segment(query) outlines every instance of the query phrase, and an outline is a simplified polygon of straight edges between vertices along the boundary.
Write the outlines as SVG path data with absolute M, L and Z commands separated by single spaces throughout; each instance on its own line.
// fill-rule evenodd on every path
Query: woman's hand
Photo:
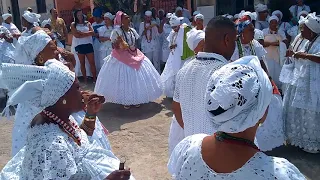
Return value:
M 299 58 L 303 59 L 307 59 L 307 53 L 302 52 L 298 52 L 294 54 L 294 58 L 300 59 Z
M 104 96 L 98 95 L 90 91 L 82 91 L 82 95 L 84 100 L 84 102 L 87 107 L 87 113 L 91 115 L 93 115 L 97 114 L 100 110 L 102 106 L 105 101 L 105 100 Z
M 286 56 L 287 57 L 291 57 L 295 54 L 293 50 L 289 49 L 288 51 L 287 49 Z
M 107 176 L 106 180 L 129 180 L 131 175 L 131 174 L 130 170 L 117 170 L 111 173 L 111 174 Z

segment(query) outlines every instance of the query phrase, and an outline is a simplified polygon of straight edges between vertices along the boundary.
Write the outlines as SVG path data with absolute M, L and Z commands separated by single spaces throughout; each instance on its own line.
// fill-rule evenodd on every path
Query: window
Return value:
M 37 8 L 37 12 L 40 13 L 46 13 L 47 11 L 46 4 L 46 0 L 36 0 Z

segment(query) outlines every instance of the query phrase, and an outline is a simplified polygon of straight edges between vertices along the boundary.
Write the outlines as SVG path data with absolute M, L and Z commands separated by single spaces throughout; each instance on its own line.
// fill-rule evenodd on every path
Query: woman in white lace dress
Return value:
M 297 37 L 293 44 L 293 48 L 288 52 L 287 56 L 292 56 L 293 62 L 291 72 L 282 75 L 288 78 L 283 82 L 287 83 L 287 88 L 284 97 L 284 118 L 286 125 L 285 132 L 290 144 L 301 147 L 304 151 L 315 153 L 320 151 L 320 125 L 319 121 L 320 115 L 320 96 L 319 87 L 320 81 L 319 77 L 320 73 L 320 18 L 315 15 L 317 14 L 310 14 L 302 20 L 301 36 L 302 38 Z
M 136 42 L 139 37 L 138 33 L 134 29 L 129 27 L 130 19 L 128 15 L 120 11 L 116 15 L 113 25 L 118 26 L 112 31 L 110 39 L 113 44 L 113 49 L 110 56 L 106 58 L 103 66 L 99 74 L 95 88 L 95 93 L 103 95 L 106 99 L 106 102 L 114 103 L 124 105 L 124 109 L 128 109 L 132 106 L 140 107 L 140 104 L 148 103 L 157 99 L 162 93 L 162 84 L 160 80 L 160 76 L 150 61 L 136 46 Z
M 43 66 L 8 64 L 1 64 L 1 86 L 7 88 L 11 94 L 6 109 L 13 105 L 21 103 L 39 108 L 40 112 L 32 117 L 27 134 L 27 138 L 26 145 L 21 149 L 17 155 L 12 158 L 2 170 L 0 175 L 0 179 L 59 179 L 63 180 L 72 179 L 118 179 L 130 179 L 130 170 L 118 170 L 120 166 L 120 162 L 116 156 L 109 150 L 104 149 L 94 140 L 90 137 L 95 130 L 95 126 L 96 114 L 101 107 L 104 100 L 102 96 L 95 95 L 82 97 L 79 84 L 73 72 L 60 62 L 55 60 L 49 60 Z M 80 111 L 83 106 L 84 101 L 87 106 L 86 115 L 81 125 L 69 118 L 71 114 Z
M 267 75 L 261 67 L 258 59 L 254 56 L 247 56 L 237 61 L 227 64 L 213 74 L 208 83 L 206 96 L 207 102 L 207 115 L 218 132 L 213 135 L 200 134 L 189 136 L 179 143 L 174 150 L 170 158 L 168 165 L 169 171 L 175 180 L 242 180 L 246 179 L 255 180 L 265 180 L 269 179 L 288 180 L 304 180 L 306 179 L 293 164 L 283 158 L 271 157 L 259 151 L 258 147 L 254 143 L 255 134 L 260 123 L 265 121 L 272 95 L 272 86 Z
M 75 60 L 73 55 L 69 53 L 66 57 L 64 51 L 60 54 L 54 42 L 45 32 L 40 30 L 35 33 L 27 38 L 26 37 L 20 46 L 18 47 L 22 48 L 18 50 L 19 61 L 16 61 L 17 64 L 33 65 L 43 66 L 46 61 L 50 59 L 58 59 L 62 62 L 66 64 L 69 68 L 73 69 Z M 12 156 L 15 156 L 26 143 L 26 134 L 33 116 L 40 112 L 39 108 L 21 103 L 18 106 L 15 116 L 15 118 L 12 136 Z M 92 137 L 95 140 L 105 149 L 111 149 L 110 144 L 107 137 L 106 130 L 97 117 L 96 124 L 96 129 Z M 71 118 L 77 121 L 78 124 L 81 124 L 86 113 L 82 110 L 72 114 Z
M 287 39 L 285 34 L 282 30 L 278 29 L 278 25 L 279 19 L 277 16 L 271 16 L 269 19 L 269 24 L 270 22 L 269 28 L 263 29 L 264 37 L 264 45 L 266 52 L 267 50 L 266 59 L 267 65 L 269 73 L 269 74 L 275 82 L 277 86 L 281 89 L 282 89 L 282 85 L 279 79 L 281 69 L 284 62 L 285 55 L 287 47 L 286 48 L 286 43 Z
M 101 67 L 98 69 L 102 69 L 101 68 L 104 63 L 104 58 L 111 54 L 112 48 L 111 38 L 111 33 L 113 30 L 114 29 L 112 21 L 114 18 L 114 14 L 113 16 L 112 14 L 108 12 L 104 14 L 104 19 L 105 25 L 97 29 L 97 30 L 99 34 L 99 40 L 101 43 L 101 45 L 98 52 L 95 53 L 100 53 L 101 60 L 100 65 L 101 63 Z
M 258 128 L 256 136 L 256 143 L 260 150 L 264 151 L 268 151 L 280 146 L 284 143 L 285 140 L 284 135 L 282 113 L 282 100 L 281 96 L 278 91 L 276 86 L 274 86 L 274 92 L 272 96 L 272 100 L 270 104 L 269 111 L 266 121 Z M 251 55 L 257 56 L 260 61 L 262 67 L 268 75 L 268 70 L 265 64 L 265 57 L 267 53 L 263 47 L 258 41 L 254 39 L 254 35 L 255 31 L 253 24 L 248 20 L 242 21 L 240 20 L 237 25 L 237 28 L 239 35 L 237 42 L 237 45 L 234 52 L 233 56 L 231 57 L 231 61 L 236 61 L 236 60 L 245 56 L 253 56 Z

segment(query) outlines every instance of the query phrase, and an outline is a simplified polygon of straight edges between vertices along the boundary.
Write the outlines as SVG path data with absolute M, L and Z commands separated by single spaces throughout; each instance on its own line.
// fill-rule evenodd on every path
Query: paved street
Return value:
M 125 156 L 127 160 L 126 165 L 131 168 L 136 179 L 151 180 L 169 180 L 170 176 L 167 172 L 166 165 L 168 158 L 167 142 L 170 123 L 172 113 L 170 110 L 170 100 L 161 98 L 155 102 L 144 105 L 139 108 L 135 108 L 128 110 L 124 110 L 121 105 L 106 104 L 99 115 L 99 118 L 111 133 L 109 137 L 114 151 L 118 156 Z M 320 154 L 315 155 L 306 153 L 297 148 L 291 147 L 281 147 L 268 154 L 286 158 L 297 166 L 306 176 L 309 180 L 320 180 Z M 0 149 L 0 170 L 9 159 L 11 144 L 11 135 L 12 121 L 6 121 L 2 120 L 0 123 L 0 136 L 1 140 Z

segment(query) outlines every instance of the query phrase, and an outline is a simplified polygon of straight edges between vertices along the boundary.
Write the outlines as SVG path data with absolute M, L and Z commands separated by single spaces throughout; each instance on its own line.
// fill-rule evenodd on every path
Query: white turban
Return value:
M 193 16 L 197 16 L 195 15 L 200 14 L 200 11 L 194 11 L 193 14 Z
M 45 20 L 41 23 L 41 27 L 45 27 L 47 25 L 51 25 L 51 19 L 47 19 L 49 20 Z
M 239 14 L 235 14 L 234 17 L 235 19 L 239 19 Z
M 277 10 L 273 12 L 272 15 L 280 15 L 280 21 L 283 17 L 283 13 L 279 10 Z
M 178 26 L 182 25 L 181 24 L 181 19 L 176 16 L 173 15 L 170 19 L 170 21 L 169 22 L 171 27 Z
M 20 103 L 26 103 L 30 105 L 41 109 L 42 110 L 53 105 L 70 89 L 73 84 L 75 80 L 75 74 L 69 70 L 69 68 L 62 63 L 56 60 L 49 60 L 42 66 L 26 65 L 16 64 L 2 63 L 0 66 L 1 67 L 0 74 L 0 86 L 3 88 L 8 89 L 9 93 L 9 98 L 7 102 L 7 107 L 16 105 Z
M 309 14 L 309 12 L 302 10 L 304 11 L 300 11 L 298 14 L 299 19 L 300 17 L 300 16 L 304 14 L 307 15 Z
M 23 15 L 21 16 L 30 23 L 34 24 L 35 23 L 39 22 L 39 20 L 41 16 L 40 14 L 32 13 L 28 11 L 25 11 Z
M 152 16 L 152 12 L 150 11 L 146 11 L 145 14 L 145 16 Z
M 109 12 L 105 13 L 104 16 L 106 18 L 110 18 L 108 19 L 113 20 L 115 16 Z
M 207 113 L 217 131 L 220 131 L 228 133 L 237 133 L 242 132 L 251 127 L 255 126 L 264 115 L 271 101 L 272 93 L 272 86 L 267 75 L 261 67 L 259 60 L 256 56 L 247 56 L 224 66 L 215 72 L 211 77 L 208 83 L 206 96 L 207 108 Z
M 275 21 L 279 22 L 279 18 L 277 16 L 273 15 L 268 19 L 269 24 L 272 20 L 277 20 Z
M 253 17 L 251 12 L 247 11 L 240 13 L 239 17 L 240 15 L 240 19 L 241 18 L 245 16 L 249 16 L 251 19 L 252 21 L 253 19 Z
M 16 54 L 15 61 L 18 64 L 23 64 L 30 65 L 34 64 L 35 59 L 38 55 L 52 39 L 45 31 L 41 30 L 40 30 L 30 36 L 21 36 L 18 40 L 16 47 L 15 54 Z
M 201 30 L 192 29 L 192 30 L 187 33 L 187 38 L 186 40 L 188 45 L 190 49 L 194 51 L 194 50 L 198 45 L 200 41 L 204 40 L 205 36 L 205 32 Z
M 169 19 L 174 15 L 171 13 L 167 13 L 166 18 Z
M 12 17 L 12 15 L 8 13 L 6 13 L 2 15 L 2 17 L 4 21 L 8 19 L 6 18 Z
M 268 10 L 268 9 L 267 5 L 261 4 L 257 4 L 255 7 L 255 11 L 259 13 L 260 12 L 262 12 Z
M 308 14 L 305 18 L 301 17 L 302 18 L 304 19 L 304 24 L 312 31 L 317 34 L 320 34 L 320 17 L 317 17 L 315 12 L 313 13 Z
M 176 9 L 176 13 L 178 11 L 182 11 L 183 9 L 181 7 L 177 7 Z
M 204 16 L 201 14 L 197 14 L 194 18 L 194 20 L 200 19 L 204 20 Z

